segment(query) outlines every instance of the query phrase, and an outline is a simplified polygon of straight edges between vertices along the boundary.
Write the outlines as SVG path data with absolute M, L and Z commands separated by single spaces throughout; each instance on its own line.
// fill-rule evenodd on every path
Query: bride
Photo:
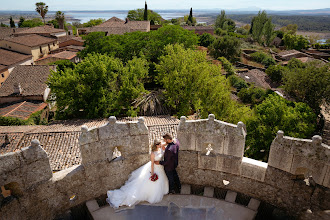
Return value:
M 164 148 L 159 140 L 155 140 L 152 146 L 152 151 L 150 157 L 150 161 L 136 170 L 132 172 L 129 178 L 123 186 L 119 189 L 113 190 L 109 190 L 107 193 L 107 201 L 112 207 L 117 208 L 124 205 L 131 206 L 141 201 L 147 201 L 150 203 L 156 203 L 162 201 L 163 195 L 167 194 L 169 189 L 168 180 L 163 166 L 158 163 L 163 158 L 164 154 Z

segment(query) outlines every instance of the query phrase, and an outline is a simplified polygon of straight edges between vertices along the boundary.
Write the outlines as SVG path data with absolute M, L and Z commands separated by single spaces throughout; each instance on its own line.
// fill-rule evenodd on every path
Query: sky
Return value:
M 266 10 L 304 10 L 313 9 L 330 8 L 330 0 L 276 0 L 201 0 L 148 0 L 147 3 L 149 9 L 159 10 L 160 9 L 190 9 L 191 6 L 194 10 L 199 9 L 253 9 L 257 10 L 261 9 Z M 35 11 L 35 3 L 42 1 L 48 5 L 50 11 L 55 11 L 62 10 L 60 11 L 81 10 L 127 10 L 139 8 L 144 8 L 144 0 L 126 0 L 122 1 L 114 0 L 41 0 L 37 1 L 29 0 L 0 0 L 0 10 L 10 10 Z

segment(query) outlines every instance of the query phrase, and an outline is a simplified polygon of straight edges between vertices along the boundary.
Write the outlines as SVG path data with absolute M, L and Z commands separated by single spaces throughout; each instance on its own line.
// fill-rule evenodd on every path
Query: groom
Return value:
M 174 143 L 173 140 L 172 136 L 168 133 L 166 133 L 163 137 L 167 145 L 164 156 L 164 161 L 160 161 L 160 164 L 164 166 L 164 169 L 169 181 L 169 193 L 174 194 L 176 188 L 178 192 L 180 192 L 181 188 L 181 185 L 180 180 L 177 173 L 176 168 L 178 165 L 178 159 L 179 147 L 178 143 Z

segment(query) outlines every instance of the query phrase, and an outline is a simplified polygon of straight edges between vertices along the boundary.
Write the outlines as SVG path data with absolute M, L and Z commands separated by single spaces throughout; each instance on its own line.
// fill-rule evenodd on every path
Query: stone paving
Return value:
M 253 220 L 256 214 L 256 211 L 244 206 L 223 200 L 203 196 L 189 195 L 166 195 L 160 203 L 152 204 L 145 202 L 140 203 L 134 207 L 121 207 L 118 209 L 113 209 L 112 207 L 108 206 L 99 207 L 95 200 L 88 201 L 86 204 L 94 220 L 123 219 L 155 219 L 159 220 L 176 219 L 186 219 L 193 220 L 214 219 L 249 220 Z

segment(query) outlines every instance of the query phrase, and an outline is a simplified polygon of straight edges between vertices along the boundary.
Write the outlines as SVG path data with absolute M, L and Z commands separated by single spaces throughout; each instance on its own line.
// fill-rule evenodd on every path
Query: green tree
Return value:
M 235 70 L 232 64 L 224 57 L 218 57 L 218 59 L 222 64 L 224 68 L 227 73 L 226 75 L 228 76 L 233 75 L 235 74 Z
M 249 112 L 249 109 L 239 106 L 235 102 L 231 100 L 228 82 L 221 72 L 221 66 L 219 66 L 209 63 L 206 57 L 206 52 L 191 50 L 193 49 L 186 49 L 181 45 L 175 44 L 177 45 L 167 45 L 165 48 L 165 55 L 161 56 L 159 64 L 156 65 L 156 70 L 158 73 L 158 80 L 165 90 L 166 103 L 177 112 L 178 116 L 191 114 L 197 111 L 203 119 L 210 113 L 215 114 L 218 119 L 236 123 L 246 114 L 243 112 Z
M 145 9 L 141 8 L 141 9 L 132 10 L 128 11 L 127 17 L 129 20 L 142 21 L 144 20 L 144 17 Z M 156 24 L 161 24 L 163 19 L 159 14 L 151 10 L 147 10 L 148 14 L 148 19 L 150 22 L 152 19 L 155 23 Z
M 57 11 L 55 15 L 55 19 L 58 23 L 60 29 L 64 29 L 64 25 L 65 17 L 64 13 L 60 11 Z
M 271 94 L 260 104 L 255 107 L 254 111 L 255 115 L 247 120 L 246 124 L 247 128 L 246 145 L 245 156 L 259 160 L 267 161 L 269 153 L 270 146 L 278 130 L 283 130 L 286 135 L 298 138 L 310 138 L 315 130 L 316 116 L 307 104 L 299 102 L 297 103 L 288 101 L 276 94 Z
M 21 27 L 23 23 L 25 20 L 25 18 L 21 16 L 19 22 L 18 23 L 18 27 Z
M 4 24 L 1 22 L 0 27 L 10 27 L 8 25 Z
M 133 58 L 124 65 L 119 59 L 99 54 L 89 54 L 81 63 L 77 64 L 74 70 L 67 68 L 63 71 L 52 72 L 48 82 L 49 87 L 56 97 L 57 113 L 57 118 L 88 118 L 107 117 L 111 115 L 136 115 L 136 111 L 131 106 L 132 101 L 146 92 L 143 85 L 143 80 L 148 76 L 148 68 L 147 61 L 142 58 Z
M 240 55 L 240 50 L 241 42 L 235 37 L 228 36 L 224 36 L 224 37 L 217 38 L 212 44 L 210 47 L 210 55 L 217 59 L 219 57 L 224 57 L 229 60 L 232 61 L 238 56 Z
M 282 65 L 272 65 L 267 68 L 266 73 L 270 78 L 273 82 L 281 83 L 282 81 L 283 76 L 286 70 Z
M 298 29 L 298 25 L 296 24 L 288 24 L 288 25 L 281 28 L 282 29 L 279 29 L 285 33 L 294 34 L 296 34 L 296 33 Z
M 297 35 L 286 33 L 283 37 L 284 45 L 289 49 L 294 49 L 298 50 L 305 49 L 307 48 L 309 43 L 308 39 L 304 37 L 301 35 Z
M 57 20 L 54 19 L 49 21 L 48 20 L 47 24 L 52 24 L 54 28 L 59 28 L 59 24 Z
M 262 43 L 264 43 L 269 46 L 274 36 L 274 27 L 275 27 L 272 23 L 271 18 L 267 17 L 267 15 L 266 11 L 259 11 L 257 16 L 253 17 L 251 22 L 251 26 L 250 33 L 251 33 L 254 40 L 261 44 Z
M 35 27 L 44 25 L 41 19 L 39 18 L 35 18 L 30 20 L 26 20 L 22 23 L 21 27 Z
M 83 27 L 91 27 L 99 25 L 103 23 L 104 21 L 105 23 L 105 19 L 99 18 L 97 19 L 90 19 L 88 22 L 84 23 L 83 22 Z
M 65 69 L 70 68 L 70 69 L 74 69 L 76 65 L 76 64 L 69 60 L 59 60 L 57 61 L 49 64 L 51 65 L 55 65 L 57 66 L 56 69 L 58 71 L 65 71 Z
M 276 63 L 276 61 L 269 55 L 263 52 L 259 52 L 261 51 L 253 53 L 250 55 L 253 60 L 266 66 L 275 65 Z
M 231 32 L 235 31 L 236 24 L 235 23 L 232 19 L 227 18 L 227 17 L 224 10 L 222 10 L 220 15 L 217 16 L 215 23 L 215 29 L 221 28 L 219 29 L 225 30 L 229 32 Z
M 203 33 L 203 34 L 199 36 L 199 45 L 202 46 L 207 47 L 212 44 L 215 39 L 216 38 L 212 35 L 208 33 Z
M 193 25 L 193 18 L 192 9 L 191 7 L 190 12 L 187 20 L 187 24 L 189 25 Z
M 144 20 L 147 21 L 148 19 L 148 13 L 147 4 L 145 0 L 145 5 L 144 16 Z
M 43 20 L 43 21 L 45 25 L 45 17 L 48 11 L 48 6 L 43 2 L 38 2 L 34 5 L 36 5 L 36 9 L 35 10 L 39 13 Z
M 11 15 L 10 20 L 10 26 L 11 28 L 15 28 L 16 26 L 15 27 L 15 22 L 13 20 Z
M 305 67 L 299 68 L 288 68 L 286 73 L 284 75 L 284 87 L 287 92 L 292 95 L 298 100 L 306 103 L 318 114 L 320 111 L 320 106 L 324 103 L 330 104 L 330 64 L 323 65 L 320 61 L 316 60 L 306 63 Z

